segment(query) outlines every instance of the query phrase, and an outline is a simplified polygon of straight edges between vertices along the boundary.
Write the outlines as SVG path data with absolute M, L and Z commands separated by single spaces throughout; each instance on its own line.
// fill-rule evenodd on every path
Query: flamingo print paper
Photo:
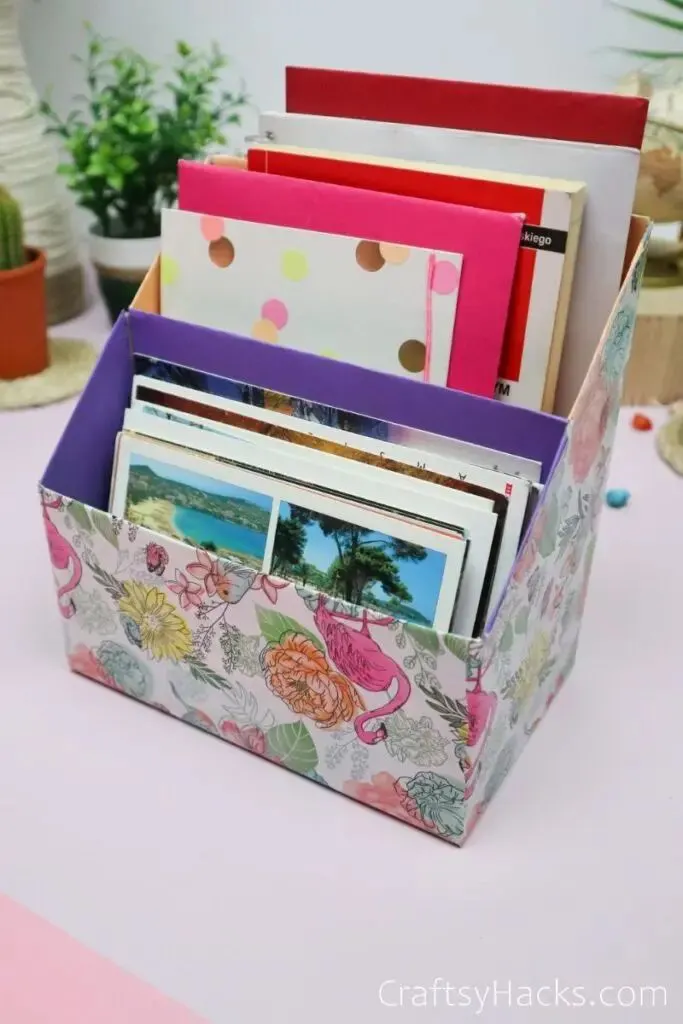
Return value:
M 417 377 L 445 387 L 447 382 L 463 255 L 314 231 L 202 215 L 176 210 L 164 210 L 162 220 L 161 269 L 161 311 L 164 316 L 211 328 L 234 332 L 263 341 L 394 374 Z

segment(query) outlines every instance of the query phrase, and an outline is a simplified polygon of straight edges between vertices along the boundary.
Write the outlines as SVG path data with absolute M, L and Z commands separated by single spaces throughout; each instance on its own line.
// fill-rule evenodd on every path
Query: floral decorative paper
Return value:
M 547 485 L 497 615 L 481 651 L 481 685 L 495 697 L 496 704 L 489 731 L 470 776 L 467 829 L 468 833 L 504 780 L 526 742 L 540 722 L 574 665 L 620 404 L 623 381 L 634 329 L 638 296 L 646 258 L 644 251 L 623 290 L 605 335 L 587 375 L 570 420 L 567 444 Z
M 465 839 L 509 771 L 573 666 L 589 578 L 645 255 L 625 287 L 578 399 L 565 444 L 538 506 L 500 607 L 483 641 L 467 641 L 354 607 L 165 538 L 64 497 L 41 490 L 41 501 L 61 616 L 65 625 L 71 669 L 456 845 Z
M 464 828 L 466 773 L 471 754 L 466 678 L 476 674 L 478 645 L 353 607 L 173 541 L 58 496 L 42 492 L 43 511 L 58 588 L 59 606 L 67 628 L 70 668 L 302 774 L 455 842 Z

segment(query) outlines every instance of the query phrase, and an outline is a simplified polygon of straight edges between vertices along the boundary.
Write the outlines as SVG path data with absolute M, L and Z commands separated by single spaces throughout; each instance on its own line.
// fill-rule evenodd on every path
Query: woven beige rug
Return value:
M 83 389 L 91 373 L 97 358 L 96 349 L 90 343 L 80 340 L 49 338 L 50 364 L 43 372 L 11 381 L 0 381 L 0 410 L 9 410 L 47 405 L 61 401 L 79 394 Z

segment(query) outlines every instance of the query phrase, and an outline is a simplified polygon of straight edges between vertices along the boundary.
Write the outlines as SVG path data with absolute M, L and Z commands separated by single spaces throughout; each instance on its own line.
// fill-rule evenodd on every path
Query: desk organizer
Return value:
M 211 554 L 113 517 L 106 512 L 115 441 L 130 396 L 133 351 L 195 366 L 305 398 L 340 405 L 338 363 L 300 354 L 301 379 L 283 379 L 281 350 L 274 349 L 254 381 L 249 376 L 254 343 L 158 317 L 158 265 L 152 268 L 131 310 L 118 320 L 40 484 L 40 497 L 71 669 L 431 834 L 460 846 L 492 798 L 571 670 L 574 663 L 649 234 L 647 222 L 633 218 L 622 289 L 568 421 L 438 389 L 455 413 L 450 429 L 465 440 L 469 421 L 500 423 L 501 416 L 526 425 L 526 454 L 543 460 L 545 486 L 506 589 L 481 638 L 475 640 L 448 635 L 332 601 L 312 591 L 248 570 L 228 573 Z M 354 368 L 354 403 L 370 390 L 381 401 L 383 375 Z M 200 577 L 202 594 L 188 584 Z M 431 387 L 405 380 L 408 387 Z M 368 731 L 371 719 L 382 728 Z

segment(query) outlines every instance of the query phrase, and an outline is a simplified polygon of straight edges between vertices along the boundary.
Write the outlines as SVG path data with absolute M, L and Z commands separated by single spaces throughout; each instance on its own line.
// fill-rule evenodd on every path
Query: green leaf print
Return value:
M 316 771 L 306 772 L 306 777 L 324 786 L 329 788 L 329 783 Z
M 435 692 L 427 700 L 427 705 L 440 716 L 460 741 L 464 741 L 467 737 L 468 717 L 466 704 L 443 693 Z
M 112 522 L 109 516 L 105 513 L 98 510 L 92 510 L 92 521 L 95 528 L 112 546 L 118 548 L 118 538 L 114 530 Z
M 512 648 L 514 641 L 514 630 L 512 624 L 508 623 L 501 638 L 499 647 L 502 652 L 507 652 Z
M 105 589 L 114 600 L 118 601 L 124 596 L 125 592 L 123 585 L 116 577 L 105 571 L 98 563 L 88 560 L 86 557 L 84 560 L 90 569 L 96 582 Z
M 553 495 L 547 511 L 547 516 L 542 536 L 539 543 L 538 548 L 540 555 L 545 558 L 549 557 L 554 552 L 558 533 L 560 513 L 557 495 Z
M 285 724 L 272 727 L 266 734 L 267 754 L 292 770 L 304 774 L 314 773 L 318 765 L 318 756 L 314 743 L 306 726 L 302 721 L 291 724 Z
M 523 634 L 527 631 L 530 612 L 530 607 L 527 605 L 519 611 L 515 619 L 514 628 L 515 632 L 519 634 Z
M 323 651 L 324 647 L 319 637 L 308 630 L 295 620 L 283 615 L 276 611 L 257 606 L 256 611 L 257 617 L 262 634 L 268 643 L 280 643 L 283 636 L 289 633 L 294 633 L 304 636 L 310 640 L 318 650 Z
M 188 668 L 194 678 L 199 681 L 222 691 L 229 690 L 232 688 L 229 680 L 216 672 L 198 659 L 194 658 L 187 658 L 183 662 Z
M 79 502 L 73 501 L 69 506 L 67 511 L 74 521 L 79 527 L 87 532 L 92 532 L 93 527 L 87 509 Z
M 461 637 L 453 636 L 449 634 L 443 637 L 445 647 L 457 658 L 462 662 L 466 662 L 468 656 L 469 642 L 465 639 Z
M 405 626 L 405 631 L 415 642 L 419 646 L 437 656 L 438 656 L 441 650 L 438 634 L 430 629 L 415 624 L 407 623 Z

